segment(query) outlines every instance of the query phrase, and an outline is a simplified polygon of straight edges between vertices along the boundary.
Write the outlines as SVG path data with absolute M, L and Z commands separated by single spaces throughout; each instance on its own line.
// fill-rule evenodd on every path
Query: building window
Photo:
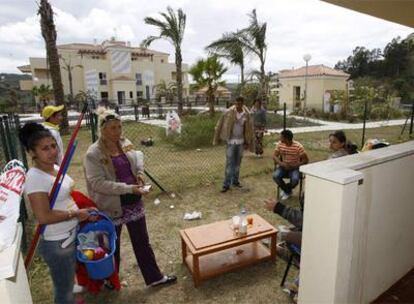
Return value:
M 161 59 L 161 63 L 164 63 L 164 59 Z
M 136 85 L 142 85 L 142 74 L 140 73 L 136 73 Z
M 99 73 L 100 85 L 107 85 L 106 73 L 102 72 Z
M 103 102 L 107 102 L 108 100 L 108 96 L 109 98 L 108 92 L 101 92 L 101 99 Z
M 131 90 L 129 93 L 129 98 L 132 99 L 133 97 L 133 93 Z

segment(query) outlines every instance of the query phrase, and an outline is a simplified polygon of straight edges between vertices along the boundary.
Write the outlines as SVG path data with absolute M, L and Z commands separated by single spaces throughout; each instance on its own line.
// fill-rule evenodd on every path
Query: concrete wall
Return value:
M 323 96 L 327 90 L 346 90 L 346 78 L 341 77 L 319 76 L 309 76 L 307 81 L 308 89 L 307 104 L 306 106 L 308 109 L 313 108 L 319 110 L 323 110 Z M 279 100 L 282 105 L 285 101 L 289 110 L 293 110 L 295 105 L 294 94 L 294 90 L 292 89 L 296 86 L 299 86 L 301 91 L 301 98 L 303 98 L 305 89 L 305 77 L 294 77 L 290 78 L 280 78 L 280 84 L 281 84 L 279 96 L 280 96 Z
M 374 300 L 414 267 L 414 186 L 414 140 L 407 143 L 308 165 L 300 169 L 306 174 L 305 185 L 305 211 L 300 278 L 299 303 L 365 303 Z

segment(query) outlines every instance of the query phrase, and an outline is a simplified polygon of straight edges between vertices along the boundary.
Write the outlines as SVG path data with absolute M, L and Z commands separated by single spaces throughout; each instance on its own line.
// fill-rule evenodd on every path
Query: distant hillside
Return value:
M 10 87 L 18 89 L 19 87 L 19 81 L 22 80 L 27 80 L 31 79 L 31 76 L 30 75 L 20 74 L 16 74 L 0 73 L 0 85 L 2 86 L 6 85 L 6 87 Z
M 19 82 L 21 80 L 27 80 L 31 79 L 31 75 L 18 74 L 0 73 L 0 104 L 3 105 L 13 96 L 12 98 L 17 98 L 20 102 L 18 103 L 31 103 L 32 98 L 30 92 L 24 92 L 20 91 Z

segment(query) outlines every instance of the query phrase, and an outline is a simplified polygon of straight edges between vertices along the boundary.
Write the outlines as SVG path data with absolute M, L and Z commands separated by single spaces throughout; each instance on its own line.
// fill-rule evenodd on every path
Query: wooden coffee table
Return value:
M 276 255 L 276 242 L 277 230 L 270 224 L 257 214 L 252 214 L 253 220 L 253 225 L 248 228 L 247 235 L 241 236 L 236 235 L 231 227 L 232 219 L 186 229 L 180 231 L 182 247 L 182 259 L 189 269 L 193 276 L 194 285 L 197 287 L 204 280 L 251 265 L 267 260 L 275 261 Z M 270 249 L 263 245 L 260 239 L 271 238 Z

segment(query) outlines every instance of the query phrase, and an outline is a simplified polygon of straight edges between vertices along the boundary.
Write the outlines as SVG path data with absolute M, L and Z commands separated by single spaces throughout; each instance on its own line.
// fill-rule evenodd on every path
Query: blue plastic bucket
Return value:
M 114 253 L 116 249 L 116 235 L 115 228 L 110 218 L 101 212 L 97 213 L 103 218 L 95 222 L 88 223 L 80 229 L 78 233 L 87 233 L 90 231 L 102 231 L 107 233 L 109 238 L 111 249 L 110 253 L 105 257 L 99 260 L 89 260 L 85 258 L 81 251 L 77 250 L 77 257 L 78 261 L 85 264 L 88 274 L 89 278 L 96 280 L 100 280 L 105 279 L 111 276 L 115 270 Z

